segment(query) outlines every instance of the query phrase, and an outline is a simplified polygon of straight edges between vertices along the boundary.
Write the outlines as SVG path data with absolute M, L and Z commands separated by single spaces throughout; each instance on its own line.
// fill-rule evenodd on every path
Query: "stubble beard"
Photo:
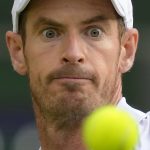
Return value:
M 95 87 L 94 89 L 89 91 L 85 91 L 77 84 L 66 85 L 66 91 L 61 93 L 55 92 L 50 92 L 48 86 L 49 83 L 50 85 L 50 81 L 46 80 L 45 84 L 43 84 L 41 79 L 39 78 L 33 78 L 31 73 L 29 77 L 30 81 L 31 95 L 32 93 L 33 102 L 39 110 L 44 120 L 51 123 L 55 126 L 56 130 L 69 130 L 69 131 L 80 127 L 82 120 L 92 111 L 97 108 L 107 104 L 111 102 L 114 96 L 117 89 L 117 81 L 119 77 L 117 71 L 114 71 L 114 73 L 112 73 L 112 76 L 107 78 L 104 83 L 102 87 L 98 86 L 101 85 L 101 80 L 95 74 L 93 77 L 95 83 Z M 76 73 L 80 71 L 80 73 L 84 73 L 84 71 L 82 71 L 77 66 L 77 70 L 73 72 Z M 71 68 L 69 72 L 73 71 Z M 92 76 L 94 74 L 91 74 L 91 78 Z M 36 109 L 35 112 L 36 114 Z

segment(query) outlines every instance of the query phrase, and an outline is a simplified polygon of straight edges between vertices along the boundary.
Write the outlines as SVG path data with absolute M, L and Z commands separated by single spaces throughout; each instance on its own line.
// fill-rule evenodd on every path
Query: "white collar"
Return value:
M 148 115 L 144 113 L 143 112 L 132 107 L 127 104 L 125 97 L 122 97 L 118 104 L 117 103 L 117 107 L 118 107 L 128 112 L 139 122 L 142 120 L 144 119 L 142 118 L 144 118 Z

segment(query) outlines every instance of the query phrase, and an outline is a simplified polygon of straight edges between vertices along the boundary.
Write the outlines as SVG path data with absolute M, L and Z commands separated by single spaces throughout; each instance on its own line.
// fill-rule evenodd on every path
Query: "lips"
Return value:
M 97 79 L 96 75 L 92 72 L 86 69 L 79 66 L 80 65 L 75 65 L 67 64 L 69 65 L 64 65 L 64 66 L 56 70 L 55 70 L 47 75 L 46 79 L 46 83 L 48 84 L 53 81 L 56 80 L 71 81 L 71 80 L 74 81 L 83 81 L 87 80 L 85 81 L 89 80 L 94 82 L 98 82 L 96 81 Z
M 91 79 L 83 77 L 84 76 L 80 77 L 82 76 L 78 77 L 80 76 L 61 76 L 56 78 L 55 78 L 51 81 L 57 81 L 58 83 L 69 84 L 74 84 L 72 83 L 80 84 L 84 84 L 88 81 L 91 81 Z
M 81 77 L 77 76 L 59 76 L 61 77 L 57 77 L 53 79 L 67 79 L 70 80 L 68 79 L 72 80 L 70 79 L 79 80 L 91 80 L 91 79 L 86 77 L 80 76 Z

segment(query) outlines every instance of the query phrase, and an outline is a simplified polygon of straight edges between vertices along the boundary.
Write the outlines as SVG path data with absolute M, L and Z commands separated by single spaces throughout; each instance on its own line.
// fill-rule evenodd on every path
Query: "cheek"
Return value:
M 112 73 L 117 68 L 119 60 L 120 50 L 119 46 L 116 45 L 118 45 L 118 41 L 115 45 L 115 42 L 111 42 L 105 43 L 107 42 L 101 43 L 100 42 L 94 45 L 91 44 L 90 47 L 91 50 L 88 50 L 92 52 L 87 56 L 89 56 L 88 59 L 90 60 L 90 64 L 91 63 L 93 68 L 100 74 L 104 76 L 106 76 Z
M 45 74 L 46 72 L 50 72 L 52 70 L 57 66 L 59 62 L 58 57 L 59 59 L 59 57 L 57 52 L 58 51 L 53 48 L 45 45 L 39 44 L 31 44 L 31 41 L 30 44 L 27 44 L 25 49 L 25 53 L 29 69 L 30 69 L 29 71 L 35 72 L 37 74 L 42 73 L 40 74 Z
M 92 68 L 93 68 L 95 73 L 97 74 L 100 85 L 99 83 L 99 89 L 103 89 L 105 84 L 106 83 L 113 82 L 115 79 L 118 72 L 118 68 L 119 58 L 120 50 L 115 44 L 111 44 L 106 46 L 104 45 L 99 45 L 95 46 L 92 52 L 89 57 L 90 63 L 91 65 L 92 63 Z
M 102 61 L 104 61 L 108 63 L 111 63 L 117 59 L 119 55 L 120 51 L 120 43 L 118 39 L 118 37 L 114 36 L 105 36 L 107 37 L 103 37 L 101 40 L 97 41 L 89 41 L 87 42 L 86 40 L 86 45 L 89 52 L 91 52 L 91 56 L 92 54 L 95 56 L 93 57 L 97 59 L 97 60 L 102 59 Z

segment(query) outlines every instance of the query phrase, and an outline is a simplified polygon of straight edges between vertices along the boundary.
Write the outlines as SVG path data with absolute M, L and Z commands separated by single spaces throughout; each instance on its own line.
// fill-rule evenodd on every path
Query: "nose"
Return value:
M 80 64 L 84 63 L 85 60 L 84 47 L 82 40 L 79 37 L 71 35 L 71 36 L 65 39 L 63 53 L 62 58 L 62 62 L 65 63 L 76 64 Z

